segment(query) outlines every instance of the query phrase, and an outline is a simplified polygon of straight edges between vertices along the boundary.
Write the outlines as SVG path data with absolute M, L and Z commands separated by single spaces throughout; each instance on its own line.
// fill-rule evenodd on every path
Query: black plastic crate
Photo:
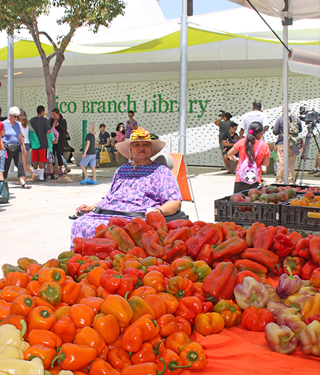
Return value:
M 282 211 L 281 214 L 281 225 L 288 228 L 298 229 L 305 230 L 320 231 L 320 218 L 316 218 L 308 217 L 308 213 L 314 212 L 320 214 L 320 208 L 315 207 L 301 206 L 290 206 L 290 201 L 281 206 Z
M 267 225 L 271 225 L 275 226 L 280 225 L 281 219 L 281 208 L 283 203 L 274 204 L 250 202 L 234 202 L 229 200 L 230 196 L 214 201 L 214 207 L 215 221 L 217 222 L 221 221 L 224 222 L 228 221 L 234 222 L 241 225 L 249 225 L 255 222 L 265 223 L 263 224 Z

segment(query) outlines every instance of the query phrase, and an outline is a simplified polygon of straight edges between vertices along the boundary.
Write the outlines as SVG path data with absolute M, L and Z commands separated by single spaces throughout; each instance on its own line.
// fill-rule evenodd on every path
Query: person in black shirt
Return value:
M 100 166 L 99 161 L 99 157 L 102 146 L 109 147 L 110 145 L 110 135 L 109 133 L 105 131 L 105 125 L 103 124 L 102 123 L 99 127 L 100 132 L 99 137 L 99 142 L 97 142 L 95 143 L 96 157 L 96 164 L 98 169 Z
M 87 135 L 85 141 L 85 147 L 80 164 L 83 174 L 85 178 L 79 184 L 84 184 L 97 185 L 96 176 L 96 160 L 95 139 L 95 135 L 97 131 L 97 125 L 93 122 L 89 122 L 87 126 Z M 92 170 L 92 180 L 88 178 L 87 169 L 89 163 Z
M 232 122 L 230 126 L 230 128 L 228 132 L 223 133 L 221 142 L 223 147 L 222 152 L 224 162 L 228 169 L 227 174 L 231 174 L 233 173 L 231 169 L 230 161 L 227 155 L 228 151 L 233 147 L 234 143 L 234 137 L 236 133 L 237 127 L 238 126 L 236 123 Z

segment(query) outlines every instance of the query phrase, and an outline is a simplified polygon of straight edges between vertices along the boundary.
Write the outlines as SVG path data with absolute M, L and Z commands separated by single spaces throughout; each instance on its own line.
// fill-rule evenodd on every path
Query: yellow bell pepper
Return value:
M 8 359 L 0 359 L 0 374 L 2 372 L 13 375 L 40 375 L 51 374 L 47 371 L 45 371 L 42 362 L 41 358 L 35 358 L 30 361 L 14 359 L 6 358 Z
M 306 319 L 320 313 L 320 293 L 319 293 L 313 297 L 309 298 L 304 305 L 303 309 L 302 309 L 301 313 L 305 319 Z
M 5 324 L 1 326 L 0 327 L 0 346 L 5 345 L 9 345 L 17 348 L 18 349 L 22 350 L 22 352 L 25 352 L 27 348 L 29 348 L 29 344 L 23 340 L 23 335 L 25 334 L 26 328 L 26 324 L 24 320 L 21 320 L 21 324 L 23 328 L 22 332 L 13 325 L 9 324 Z
M 24 354 L 22 350 L 10 345 L 2 345 L 0 348 L 0 359 L 10 358 L 14 359 L 18 359 L 23 360 L 24 358 Z
M 74 375 L 74 373 L 72 371 L 68 370 L 62 370 L 57 374 L 60 375 Z

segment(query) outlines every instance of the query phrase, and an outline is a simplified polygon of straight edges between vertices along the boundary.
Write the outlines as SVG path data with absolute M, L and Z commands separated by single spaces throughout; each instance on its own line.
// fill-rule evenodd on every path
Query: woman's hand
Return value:
M 91 212 L 94 207 L 83 204 L 83 205 L 80 206 L 76 208 L 76 215 L 79 215 L 79 212 L 83 212 L 85 214 Z

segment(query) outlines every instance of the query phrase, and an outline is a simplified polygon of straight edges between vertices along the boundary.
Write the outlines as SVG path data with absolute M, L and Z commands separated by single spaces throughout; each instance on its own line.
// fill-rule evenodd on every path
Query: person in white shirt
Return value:
M 259 122 L 262 124 L 264 132 L 266 132 L 267 131 L 269 127 L 269 123 L 267 118 L 265 114 L 261 111 L 262 105 L 261 101 L 257 100 L 253 101 L 253 106 L 252 111 L 245 113 L 242 118 L 240 126 L 241 130 L 240 131 L 240 137 L 241 139 L 246 131 L 246 134 L 249 127 L 252 122 Z

